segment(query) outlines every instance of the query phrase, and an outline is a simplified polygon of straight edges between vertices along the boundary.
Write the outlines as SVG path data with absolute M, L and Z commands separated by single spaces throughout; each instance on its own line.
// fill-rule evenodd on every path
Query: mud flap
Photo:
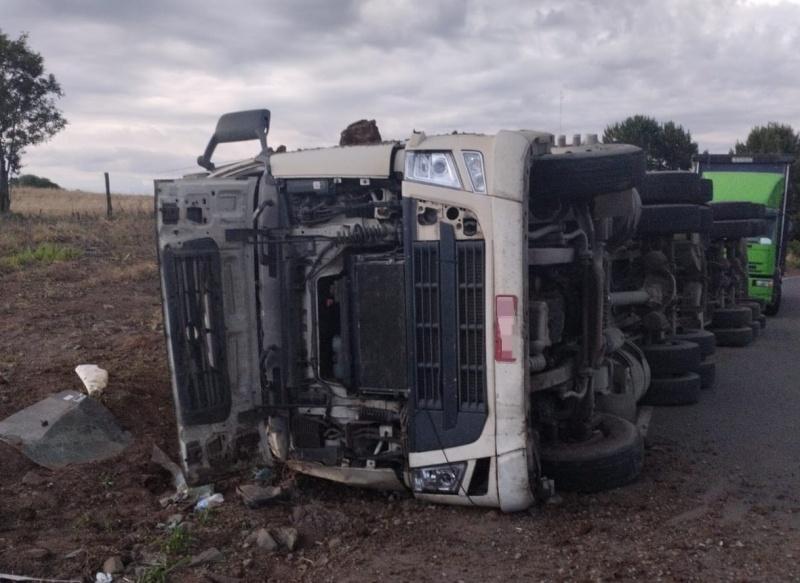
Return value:
M 268 455 L 264 425 L 260 409 L 262 402 L 260 375 L 255 247 L 246 237 L 230 237 L 229 232 L 253 229 L 254 210 L 258 205 L 259 179 L 244 179 L 157 181 L 155 185 L 159 256 L 167 347 L 183 464 L 190 482 L 204 480 L 240 465 L 251 464 Z

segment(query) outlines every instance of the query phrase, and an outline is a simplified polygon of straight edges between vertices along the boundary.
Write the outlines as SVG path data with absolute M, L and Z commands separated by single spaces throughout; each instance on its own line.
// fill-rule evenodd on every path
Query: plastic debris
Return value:
M 237 487 L 237 492 L 246 506 L 252 509 L 256 509 L 267 505 L 283 497 L 285 492 L 282 488 L 274 486 L 261 486 L 249 484 L 247 485 L 241 485 Z
M 107 371 L 94 364 L 84 364 L 76 367 L 75 371 L 78 375 L 86 388 L 87 392 L 90 396 L 99 396 L 104 390 L 108 383 L 109 376 Z
M 95 578 L 94 583 L 113 583 L 113 575 L 103 572 L 97 572 Z
M 195 506 L 195 511 L 202 511 L 222 505 L 224 501 L 223 495 L 219 493 L 201 497 Z
M 273 477 L 273 473 L 272 469 L 268 467 L 258 468 L 253 471 L 253 479 L 258 482 L 265 482 L 270 481 Z

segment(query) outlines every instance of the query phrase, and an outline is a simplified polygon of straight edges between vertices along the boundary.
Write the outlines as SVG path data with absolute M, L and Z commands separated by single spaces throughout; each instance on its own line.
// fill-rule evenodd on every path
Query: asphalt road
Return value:
M 752 346 L 741 348 L 718 348 L 716 353 L 717 369 L 716 387 L 703 393 L 700 403 L 688 407 L 656 408 L 649 433 L 653 442 L 665 441 L 680 446 L 702 470 L 694 479 L 705 482 L 710 498 L 735 493 L 742 505 L 764 503 L 779 507 L 797 506 L 800 471 L 800 276 L 784 280 L 783 303 L 779 315 L 768 319 L 767 326 Z M 796 526 L 800 524 L 800 513 L 790 512 L 784 515 Z

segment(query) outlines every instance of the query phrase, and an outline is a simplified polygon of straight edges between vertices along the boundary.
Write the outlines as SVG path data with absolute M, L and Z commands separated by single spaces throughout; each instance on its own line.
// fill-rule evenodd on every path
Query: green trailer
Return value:
M 765 305 L 766 314 L 775 315 L 780 307 L 782 281 L 785 265 L 786 248 L 791 228 L 787 210 L 789 200 L 790 169 L 795 159 L 791 156 L 771 154 L 739 155 L 711 155 L 705 154 L 693 157 L 694 170 L 713 182 L 713 202 L 745 201 L 764 205 L 767 210 L 767 219 L 770 225 L 770 236 L 759 237 L 748 240 L 749 292 L 750 297 L 762 301 Z

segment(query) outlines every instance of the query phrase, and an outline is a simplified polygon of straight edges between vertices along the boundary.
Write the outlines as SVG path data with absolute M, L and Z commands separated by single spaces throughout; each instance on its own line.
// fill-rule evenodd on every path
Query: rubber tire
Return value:
M 765 329 L 767 324 L 767 320 L 765 315 L 761 314 L 758 319 L 758 321 L 762 329 Z
M 542 155 L 533 159 L 531 178 L 531 205 L 536 198 L 547 197 L 569 200 L 584 200 L 599 195 L 627 190 L 638 187 L 643 179 L 646 167 L 645 154 L 639 147 L 623 144 L 597 144 L 570 148 L 562 153 Z
M 766 215 L 766 207 L 760 204 L 749 202 L 719 202 L 711 204 L 713 211 L 715 221 L 720 221 L 750 219 L 763 219 Z
M 680 374 L 696 369 L 701 360 L 701 352 L 699 347 L 696 343 L 671 339 L 663 343 L 640 346 L 648 362 L 654 377 L 665 375 Z
M 666 406 L 676 406 L 693 404 L 699 401 L 701 386 L 701 378 L 696 372 L 688 372 L 681 375 L 676 375 L 654 378 L 645 396 L 639 401 L 640 405 Z
M 744 307 L 748 307 L 752 312 L 752 321 L 758 321 L 762 314 L 762 307 L 760 303 L 756 301 L 740 301 L 737 305 Z
M 698 207 L 700 213 L 701 221 L 701 227 L 699 232 L 705 234 L 710 234 L 713 228 L 713 213 L 711 209 L 708 205 L 703 205 Z
M 712 200 L 707 188 L 702 186 L 699 174 L 686 171 L 660 171 L 658 172 L 648 172 L 645 176 L 639 191 L 643 204 L 647 205 L 658 204 L 703 204 Z
M 706 203 L 710 203 L 713 199 L 713 181 L 710 179 L 702 178 L 700 181 L 700 198 Z
M 707 359 L 703 361 L 695 372 L 700 376 L 701 382 L 701 389 L 710 389 L 714 387 L 716 379 L 716 363 L 714 359 Z
M 703 207 L 699 205 L 683 204 L 659 204 L 657 205 L 646 205 L 642 207 L 642 211 L 637 230 L 636 238 L 645 238 L 649 236 L 671 235 L 675 233 L 687 233 L 702 232 L 704 225 L 702 211 Z
M 760 219 L 749 219 L 750 227 L 751 227 L 749 237 L 764 237 L 770 235 L 770 229 L 769 224 L 766 220 Z
M 747 346 L 752 343 L 754 339 L 753 330 L 749 324 L 745 326 L 736 328 L 728 328 L 714 329 L 713 331 L 716 337 L 717 346 L 734 347 L 742 347 Z
M 714 310 L 712 316 L 712 328 L 716 329 L 737 328 L 749 325 L 753 320 L 753 313 L 749 307 L 745 306 L 737 306 L 730 308 L 719 308 Z
M 615 416 L 606 414 L 600 414 L 599 430 L 607 437 L 599 442 L 595 441 L 575 443 L 542 444 L 540 450 L 542 470 L 543 475 L 555 481 L 556 488 L 564 491 L 595 492 L 615 488 L 633 482 L 640 474 L 644 459 L 644 443 L 639 431 L 633 423 Z
M 780 308 L 782 296 L 782 280 L 777 280 L 774 285 L 773 296 L 773 301 L 768 304 L 765 308 L 764 313 L 769 316 L 776 316 Z
M 713 332 L 707 330 L 693 329 L 689 329 L 681 333 L 676 334 L 671 338 L 694 343 L 698 345 L 700 352 L 701 358 L 705 358 L 715 353 L 716 344 L 716 340 Z
M 713 240 L 723 239 L 740 239 L 749 237 L 753 229 L 749 220 L 715 220 L 712 225 L 710 236 Z
M 761 328 L 760 324 L 756 321 L 750 324 L 751 329 L 752 328 L 754 340 L 758 338 L 760 334 L 761 330 Z

